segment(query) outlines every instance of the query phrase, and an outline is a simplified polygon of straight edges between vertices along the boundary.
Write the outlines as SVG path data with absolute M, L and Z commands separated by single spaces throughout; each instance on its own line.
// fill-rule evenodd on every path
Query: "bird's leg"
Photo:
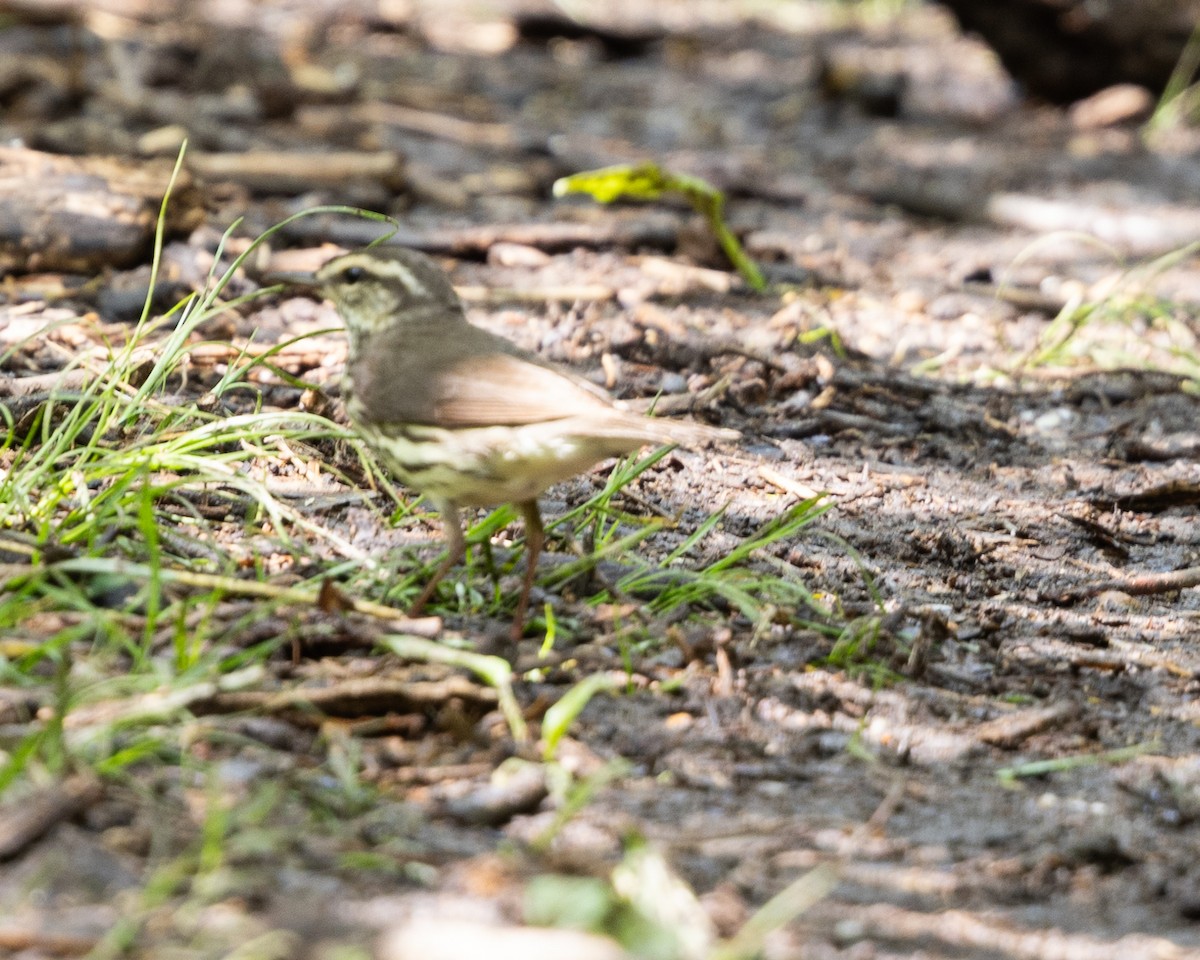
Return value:
M 421 594 L 408 610 L 408 617 L 415 617 L 419 615 L 428 601 L 432 598 L 437 586 L 450 570 L 465 557 L 466 545 L 459 509 L 449 502 L 437 504 L 442 519 L 448 552 L 446 558 L 427 582 Z
M 520 640 L 523 634 L 529 597 L 534 582 L 538 560 L 545 540 L 544 529 L 536 499 L 523 502 L 518 505 L 525 522 L 526 566 L 521 593 L 518 600 L 511 631 L 513 642 Z

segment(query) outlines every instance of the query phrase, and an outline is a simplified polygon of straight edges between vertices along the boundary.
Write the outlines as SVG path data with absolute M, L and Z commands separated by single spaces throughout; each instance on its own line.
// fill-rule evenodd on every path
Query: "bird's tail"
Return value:
M 601 433 L 614 439 L 624 438 L 644 444 L 675 445 L 690 448 L 700 447 L 722 442 L 732 442 L 741 438 L 740 431 L 689 421 L 649 417 L 645 415 L 613 411 L 617 414 L 602 426 L 594 422 L 589 425 L 590 431 L 597 435 Z

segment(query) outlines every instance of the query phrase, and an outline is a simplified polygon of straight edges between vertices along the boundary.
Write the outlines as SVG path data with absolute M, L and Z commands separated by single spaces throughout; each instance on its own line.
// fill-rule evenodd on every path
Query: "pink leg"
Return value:
M 537 500 L 529 500 L 518 505 L 525 522 L 526 546 L 526 570 L 524 576 L 522 589 L 518 601 L 510 634 L 515 642 L 523 636 L 529 597 L 534 582 L 538 560 L 545 540 L 544 531 Z
M 438 504 L 443 523 L 448 551 L 446 558 L 427 583 L 421 594 L 409 609 L 408 616 L 415 617 L 419 615 L 428 601 L 432 598 L 437 586 L 450 570 L 464 558 L 466 546 L 465 538 L 463 533 L 460 513 L 454 504 Z

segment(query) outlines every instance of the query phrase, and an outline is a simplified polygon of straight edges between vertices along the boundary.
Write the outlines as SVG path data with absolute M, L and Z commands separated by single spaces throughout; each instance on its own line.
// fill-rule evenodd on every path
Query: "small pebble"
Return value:
M 664 372 L 660 382 L 660 390 L 666 394 L 676 394 L 686 392 L 687 388 L 687 379 L 681 374 L 677 372 Z

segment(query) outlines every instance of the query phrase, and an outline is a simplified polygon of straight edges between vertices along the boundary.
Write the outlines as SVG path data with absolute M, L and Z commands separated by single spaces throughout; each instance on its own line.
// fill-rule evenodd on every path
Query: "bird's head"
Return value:
M 466 322 L 459 300 L 446 274 L 431 258 L 417 251 L 396 247 L 377 247 L 340 256 L 328 262 L 315 273 L 313 285 L 334 303 L 343 319 L 353 341 L 364 341 L 380 331 L 408 327 L 436 328 Z

